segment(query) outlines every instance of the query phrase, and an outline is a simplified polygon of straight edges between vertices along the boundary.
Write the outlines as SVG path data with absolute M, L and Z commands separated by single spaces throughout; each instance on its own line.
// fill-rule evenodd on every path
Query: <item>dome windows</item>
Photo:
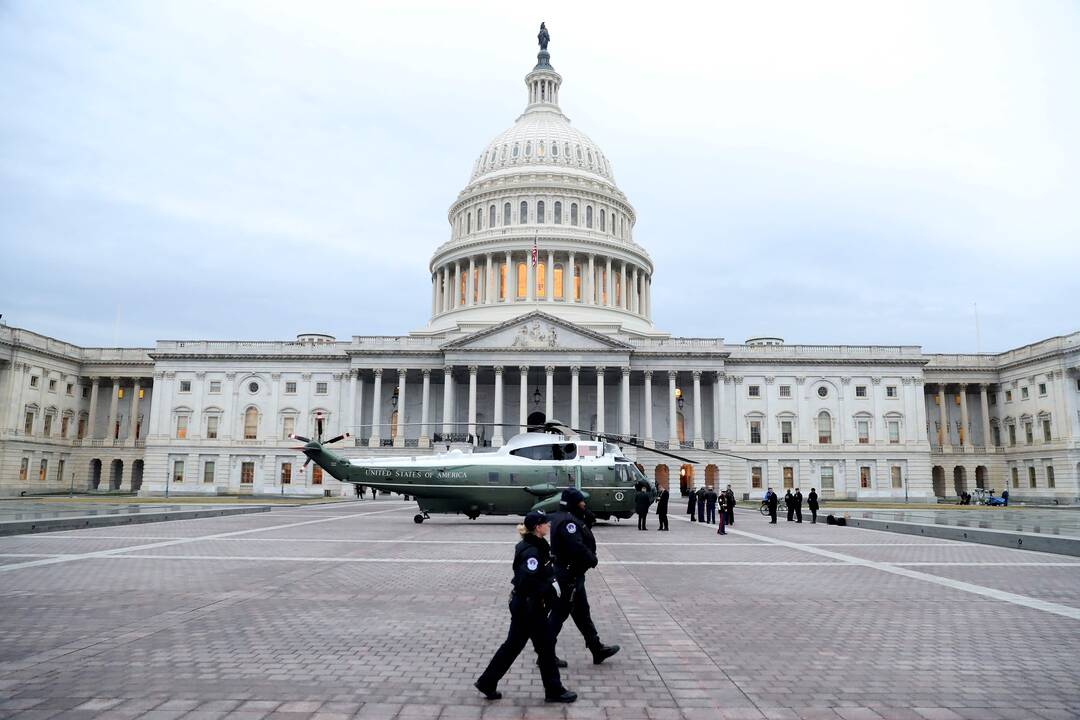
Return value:
M 564 143 L 564 156 L 568 162 L 571 158 L 570 143 Z
M 539 225 L 545 223 L 545 204 L 542 200 L 537 203 L 536 214 L 536 221 Z
M 554 224 L 562 224 L 562 202 L 556 201 L 553 208 L 553 220 Z M 553 146 L 553 151 L 557 149 L 557 146 Z
M 572 226 L 577 226 L 579 223 L 578 210 L 578 206 L 576 203 L 572 203 L 570 207 L 570 220 Z
M 505 202 L 503 209 L 503 225 L 507 226 L 511 225 L 511 205 L 509 202 Z
M 532 142 L 528 141 L 525 145 L 525 157 L 531 157 L 532 153 Z
M 601 231 L 605 231 L 606 219 L 606 215 L 605 211 L 602 207 L 599 212 L 599 228 Z
M 578 162 L 582 162 L 583 156 L 580 146 L 575 146 L 576 150 L 576 155 Z
M 526 224 L 528 220 L 528 205 L 526 201 L 522 201 L 520 204 L 519 215 L 519 224 Z
M 505 161 L 507 157 L 507 151 L 508 153 L 507 145 L 504 144 L 502 148 L 501 157 L 503 161 Z
M 494 228 L 496 224 L 496 206 L 491 204 L 489 211 L 489 228 Z
M 590 166 L 593 166 L 594 162 L 593 157 L 591 150 L 587 150 L 587 154 L 588 162 Z
M 586 207 L 586 211 L 585 224 L 586 228 L 591 229 L 593 228 L 593 209 L 591 205 Z
M 552 156 L 556 158 L 557 158 L 559 154 L 559 148 L 557 143 L 552 143 L 551 150 Z
M 541 140 L 538 144 L 538 157 L 545 157 L 545 143 Z
M 519 154 L 519 144 L 515 143 L 512 150 L 512 154 L 511 152 L 513 158 L 517 158 Z

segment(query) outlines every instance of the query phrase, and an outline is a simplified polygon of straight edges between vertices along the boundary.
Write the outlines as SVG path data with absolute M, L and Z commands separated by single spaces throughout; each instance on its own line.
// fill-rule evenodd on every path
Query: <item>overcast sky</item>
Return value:
M 781 335 L 790 343 L 915 344 L 939 352 L 976 351 L 976 302 L 984 351 L 1004 349 L 1080 329 L 1080 6 L 1073 2 L 856 2 L 593 3 L 340 2 L 39 2 L 7 0 L 0 2 L 0 305 L 4 322 L 84 345 L 149 345 L 158 339 L 289 339 L 301 331 L 399 335 L 424 326 L 431 310 L 428 259 L 449 234 L 446 210 L 467 181 L 475 157 L 522 111 L 541 18 L 549 24 L 552 63 L 565 79 L 559 101 L 569 118 L 603 148 L 638 215 L 635 237 L 655 258 L 654 323 L 674 335 L 723 337 L 735 343 L 755 334 Z

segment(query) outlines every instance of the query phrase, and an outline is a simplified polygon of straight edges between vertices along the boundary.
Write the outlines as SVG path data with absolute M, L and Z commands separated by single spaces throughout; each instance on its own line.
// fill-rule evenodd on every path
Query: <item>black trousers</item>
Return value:
M 729 507 L 726 511 L 726 521 L 728 525 L 733 525 L 735 522 L 735 514 L 733 508 Z
M 774 508 L 770 508 L 769 513 L 771 520 L 770 519 L 771 524 L 777 524 L 777 510 Z
M 662 530 L 668 530 L 668 518 L 666 513 L 658 513 L 659 529 Z
M 793 503 L 787 506 L 787 520 L 791 522 L 794 518 L 795 507 Z
M 508 671 L 530 639 L 539 659 L 539 667 L 546 694 L 551 695 L 559 694 L 563 689 L 555 655 L 555 643 L 546 613 L 543 608 L 530 608 L 528 603 L 514 596 L 510 602 L 511 621 L 507 638 L 498 649 L 477 682 L 482 688 L 495 689 L 498 683 Z
M 638 513 L 638 530 L 647 530 L 646 524 L 647 512 L 645 513 Z
M 697 506 L 697 520 L 700 522 L 705 522 L 705 502 L 701 501 Z
M 708 505 L 706 510 L 707 514 L 707 522 L 710 524 L 716 524 L 716 505 L 714 504 L 712 505 Z
M 557 643 L 559 634 L 567 618 L 571 617 L 581 633 L 588 648 L 592 650 L 601 647 L 598 633 L 592 620 L 586 592 L 584 576 L 572 576 L 560 574 L 557 578 L 560 590 L 560 596 L 555 602 L 549 616 L 550 632 L 553 642 Z
M 817 509 L 815 508 L 810 508 L 810 510 L 812 517 L 812 524 L 816 524 Z
M 795 508 L 796 522 L 801 523 L 802 521 L 802 510 L 800 505 L 796 505 Z

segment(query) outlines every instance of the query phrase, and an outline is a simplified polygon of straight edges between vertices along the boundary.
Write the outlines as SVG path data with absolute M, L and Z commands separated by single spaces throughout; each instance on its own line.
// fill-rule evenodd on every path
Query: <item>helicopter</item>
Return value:
M 323 442 L 291 433 L 290 438 L 305 443 L 299 450 L 308 458 L 303 465 L 313 462 L 339 481 L 415 497 L 419 511 L 413 519 L 419 525 L 433 513 L 461 513 L 474 520 L 481 515 L 523 515 L 532 510 L 555 511 L 563 488 L 573 486 L 587 497 L 590 510 L 600 520 L 629 518 L 633 514 L 635 494 L 640 487 L 654 497 L 656 488 L 612 439 L 638 446 L 631 438 L 599 436 L 587 441 L 579 437 L 595 435 L 552 421 L 514 436 L 494 452 L 466 453 L 457 448 L 433 455 L 348 459 L 325 447 L 350 436 L 347 432 Z M 687 458 L 653 448 L 651 451 L 691 463 Z

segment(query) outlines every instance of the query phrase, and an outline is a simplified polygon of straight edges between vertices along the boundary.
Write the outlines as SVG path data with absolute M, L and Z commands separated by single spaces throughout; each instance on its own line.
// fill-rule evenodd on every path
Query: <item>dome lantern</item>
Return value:
M 541 48 L 537 56 L 537 64 L 525 79 L 528 90 L 528 102 L 525 113 L 536 110 L 554 110 L 558 113 L 558 93 L 562 78 L 550 64 L 550 55 L 547 49 L 549 36 L 545 23 L 542 22 L 538 40 Z

